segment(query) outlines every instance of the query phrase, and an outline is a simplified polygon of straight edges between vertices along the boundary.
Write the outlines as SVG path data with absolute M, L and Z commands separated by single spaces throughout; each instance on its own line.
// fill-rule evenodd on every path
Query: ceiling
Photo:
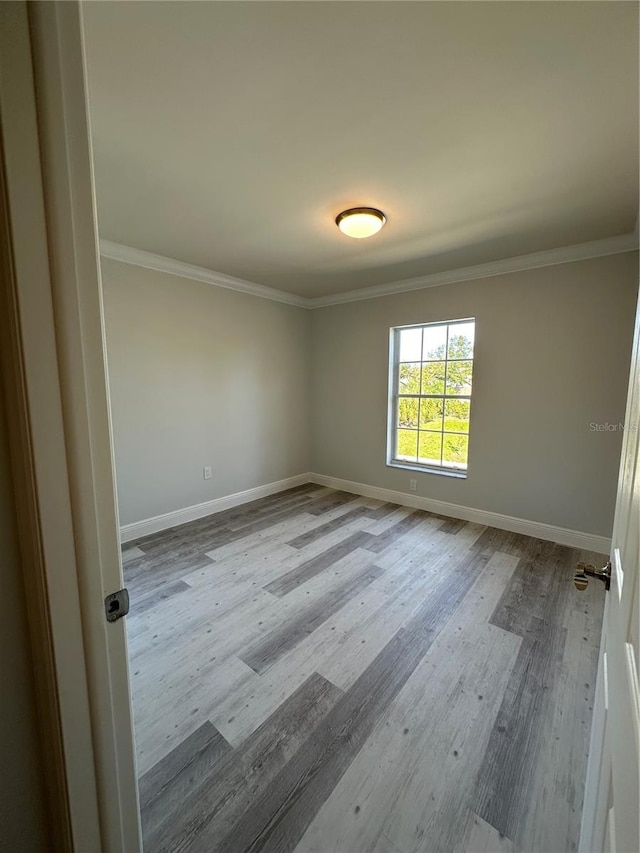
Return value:
M 638 3 L 628 2 L 89 2 L 84 10 L 100 237 L 305 297 L 323 296 L 631 232 L 638 212 Z M 338 211 L 358 204 L 380 207 L 389 219 L 382 232 L 366 241 L 346 238 L 333 223 Z

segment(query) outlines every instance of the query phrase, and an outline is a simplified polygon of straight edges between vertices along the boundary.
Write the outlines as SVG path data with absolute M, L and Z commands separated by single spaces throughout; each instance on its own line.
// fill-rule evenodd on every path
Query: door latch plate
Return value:
M 127 589 L 124 588 L 106 596 L 104 601 L 105 605 L 105 614 L 108 622 L 114 622 L 128 614 L 129 610 L 129 594 Z

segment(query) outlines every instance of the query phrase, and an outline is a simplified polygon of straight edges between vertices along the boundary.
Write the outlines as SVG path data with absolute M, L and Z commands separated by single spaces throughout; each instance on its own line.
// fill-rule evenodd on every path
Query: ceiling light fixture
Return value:
M 378 209 L 366 207 L 356 207 L 341 212 L 336 218 L 336 223 L 341 232 L 350 237 L 359 239 L 370 237 L 380 231 L 386 221 L 386 216 Z

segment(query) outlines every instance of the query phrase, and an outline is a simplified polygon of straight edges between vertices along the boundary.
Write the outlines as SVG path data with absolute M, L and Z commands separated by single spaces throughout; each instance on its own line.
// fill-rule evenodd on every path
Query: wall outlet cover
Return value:
M 212 468 L 209 466 L 205 466 L 203 469 L 203 477 L 206 481 L 207 480 L 212 478 Z
M 409 482 L 409 490 L 415 492 L 417 489 L 417 480 L 415 479 L 410 479 Z

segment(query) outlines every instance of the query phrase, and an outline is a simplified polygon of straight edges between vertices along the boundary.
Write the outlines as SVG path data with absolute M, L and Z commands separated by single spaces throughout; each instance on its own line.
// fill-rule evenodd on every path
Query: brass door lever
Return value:
M 587 588 L 589 581 L 589 577 L 593 577 L 602 580 L 605 584 L 605 588 L 608 592 L 610 588 L 611 570 L 611 564 L 609 560 L 601 570 L 592 565 L 583 563 L 578 563 L 576 569 L 573 580 L 576 587 L 580 592 Z

